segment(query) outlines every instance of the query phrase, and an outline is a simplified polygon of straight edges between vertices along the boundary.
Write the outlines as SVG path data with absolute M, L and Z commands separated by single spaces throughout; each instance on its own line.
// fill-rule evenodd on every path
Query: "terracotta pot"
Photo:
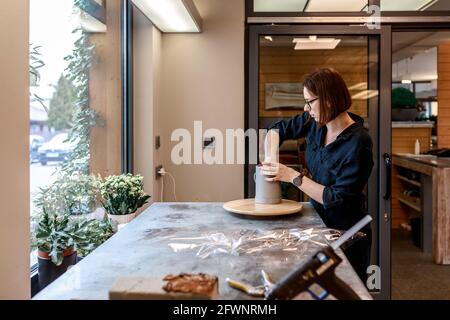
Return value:
M 66 249 L 63 253 L 64 257 L 61 265 L 57 266 L 51 261 L 51 258 L 47 252 L 42 251 L 38 250 L 38 275 L 39 289 L 41 290 L 51 283 L 64 273 L 71 266 L 77 264 L 77 254 L 73 247 L 72 248 Z
M 44 251 L 38 250 L 38 257 L 42 259 L 49 260 L 51 259 L 51 256 L 50 258 L 49 253 Z M 74 246 L 63 251 L 63 256 L 66 257 L 72 255 L 75 251 Z

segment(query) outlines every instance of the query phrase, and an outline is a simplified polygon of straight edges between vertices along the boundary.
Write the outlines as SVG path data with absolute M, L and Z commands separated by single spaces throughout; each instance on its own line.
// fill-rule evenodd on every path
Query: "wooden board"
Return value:
M 226 211 L 239 214 L 255 216 L 272 216 L 287 215 L 296 213 L 301 211 L 303 207 L 301 203 L 295 201 L 283 199 L 280 204 L 256 204 L 254 198 L 248 199 L 243 199 L 231 201 L 224 204 L 223 207 Z

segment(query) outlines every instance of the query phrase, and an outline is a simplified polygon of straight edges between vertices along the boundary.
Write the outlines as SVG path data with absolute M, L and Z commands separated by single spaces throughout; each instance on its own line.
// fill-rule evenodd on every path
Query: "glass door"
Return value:
M 366 189 L 367 199 L 367 208 L 374 220 L 373 225 L 372 264 L 377 267 L 374 272 L 379 272 L 380 279 L 377 288 L 373 288 L 374 297 L 390 298 L 390 197 L 388 188 L 390 151 L 390 39 L 390 30 L 385 27 L 374 31 L 362 26 L 332 26 L 286 25 L 284 26 L 249 26 L 248 105 L 247 128 L 266 129 L 279 120 L 287 119 L 303 112 L 304 105 L 302 81 L 305 75 L 317 68 L 328 67 L 336 69 L 343 77 L 350 91 L 353 102 L 350 111 L 362 117 L 374 143 L 373 153 L 375 166 Z M 305 165 L 305 139 L 285 141 L 280 148 L 280 162 L 298 169 Z M 283 197 L 299 201 L 309 201 L 308 197 L 286 183 L 283 187 Z M 252 177 L 256 165 L 247 165 L 246 192 L 248 197 L 254 197 L 254 183 Z

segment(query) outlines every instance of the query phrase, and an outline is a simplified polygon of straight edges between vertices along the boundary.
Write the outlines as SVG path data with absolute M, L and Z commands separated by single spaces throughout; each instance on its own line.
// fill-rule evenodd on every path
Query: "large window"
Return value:
M 31 199 L 30 206 L 32 231 L 36 224 L 36 219 L 45 209 L 60 213 L 67 211 L 78 218 L 93 217 L 99 204 L 95 199 L 96 175 L 104 176 L 121 173 L 121 111 L 120 40 L 120 1 L 109 1 L 107 7 L 103 0 L 30 0 L 30 185 Z M 108 14 L 108 26 L 105 22 Z

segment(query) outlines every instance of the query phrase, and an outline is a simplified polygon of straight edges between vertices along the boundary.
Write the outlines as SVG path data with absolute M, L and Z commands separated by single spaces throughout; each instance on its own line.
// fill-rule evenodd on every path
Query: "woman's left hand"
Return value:
M 267 181 L 280 181 L 292 183 L 293 179 L 301 174 L 295 170 L 284 165 L 280 163 L 269 163 L 265 162 L 262 167 L 262 171 L 261 171 L 263 175 L 273 176 L 274 177 L 264 179 Z

